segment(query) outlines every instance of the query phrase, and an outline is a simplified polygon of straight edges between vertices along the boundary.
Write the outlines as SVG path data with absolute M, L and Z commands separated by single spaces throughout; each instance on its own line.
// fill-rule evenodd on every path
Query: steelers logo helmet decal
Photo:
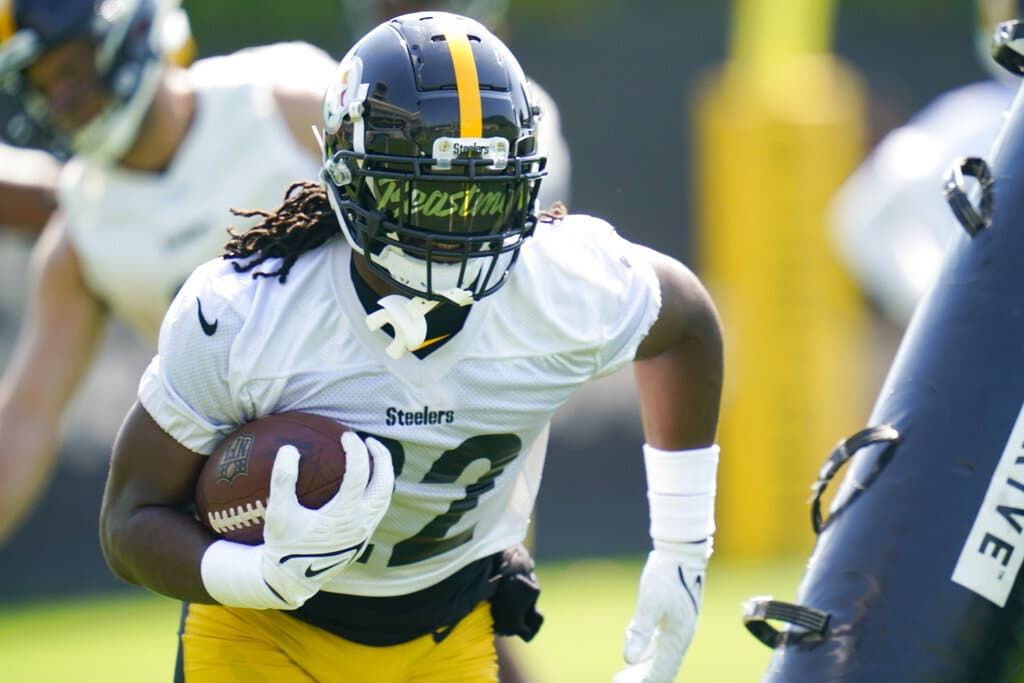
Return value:
M 351 113 L 352 105 L 361 103 L 365 96 L 366 87 L 361 87 L 363 65 L 360 56 L 348 55 L 340 62 L 325 94 L 323 105 L 323 120 L 325 132 L 329 134 L 336 133 L 340 128 L 345 115 Z

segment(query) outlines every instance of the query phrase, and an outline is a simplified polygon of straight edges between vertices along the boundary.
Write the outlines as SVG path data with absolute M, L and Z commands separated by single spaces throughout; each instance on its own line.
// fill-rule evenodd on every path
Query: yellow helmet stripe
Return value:
M 14 35 L 15 31 L 15 26 L 13 0 L 0 0 L 0 42 L 6 41 Z
M 445 33 L 446 42 L 449 47 L 455 74 L 460 113 L 460 137 L 482 137 L 482 107 L 477 70 L 468 37 L 464 32 L 453 32 Z

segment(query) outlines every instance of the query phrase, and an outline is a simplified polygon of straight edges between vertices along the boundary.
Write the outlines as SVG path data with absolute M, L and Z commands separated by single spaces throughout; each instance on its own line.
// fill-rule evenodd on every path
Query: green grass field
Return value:
M 174 601 L 142 593 L 115 597 L 70 599 L 0 609 L 0 678 L 7 683 L 113 683 L 171 683 L 180 606 Z M 543 589 L 540 607 L 546 618 L 544 627 L 530 645 L 515 641 L 537 683 L 608 683 L 620 665 L 622 634 L 632 612 L 636 583 L 643 560 L 638 558 L 540 565 L 539 574 Z M 751 637 L 741 624 L 741 602 L 754 595 L 767 593 L 783 599 L 792 599 L 803 570 L 803 558 L 759 564 L 730 562 L 716 558 L 712 560 L 698 632 L 677 681 L 688 683 L 755 683 L 761 679 L 771 652 Z

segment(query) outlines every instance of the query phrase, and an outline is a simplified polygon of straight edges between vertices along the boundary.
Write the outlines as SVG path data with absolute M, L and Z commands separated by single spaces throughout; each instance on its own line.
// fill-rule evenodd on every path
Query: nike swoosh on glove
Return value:
M 673 683 L 684 656 L 694 636 L 703 590 L 705 562 L 693 558 L 704 556 L 702 552 L 695 554 L 691 552 L 677 553 L 661 549 L 656 549 L 650 552 L 641 575 L 636 611 L 627 629 L 623 656 L 628 665 L 613 678 L 613 683 Z

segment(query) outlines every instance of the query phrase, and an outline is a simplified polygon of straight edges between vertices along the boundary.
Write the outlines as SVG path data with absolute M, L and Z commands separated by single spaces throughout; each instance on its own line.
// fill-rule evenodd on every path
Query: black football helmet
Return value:
M 535 202 L 546 162 L 537 152 L 535 129 L 537 112 L 532 103 L 528 81 L 512 52 L 482 24 L 463 16 L 441 12 L 420 12 L 397 17 L 378 26 L 355 44 L 341 62 L 326 91 L 323 108 L 323 167 L 321 179 L 347 239 L 355 251 L 365 255 L 373 271 L 407 295 L 466 304 L 495 292 L 503 284 L 523 242 L 536 225 Z
M 123 154 L 134 140 L 139 126 L 153 98 L 165 59 L 175 60 L 175 50 L 191 48 L 191 37 L 186 17 L 177 0 L 0 0 L 0 140 L 11 145 L 43 149 L 62 159 L 78 153 L 101 160 L 114 160 Z M 75 39 L 94 41 L 96 72 L 108 92 L 107 101 L 102 111 L 74 133 L 60 132 L 52 121 L 46 97 L 30 85 L 24 71 L 49 49 Z

